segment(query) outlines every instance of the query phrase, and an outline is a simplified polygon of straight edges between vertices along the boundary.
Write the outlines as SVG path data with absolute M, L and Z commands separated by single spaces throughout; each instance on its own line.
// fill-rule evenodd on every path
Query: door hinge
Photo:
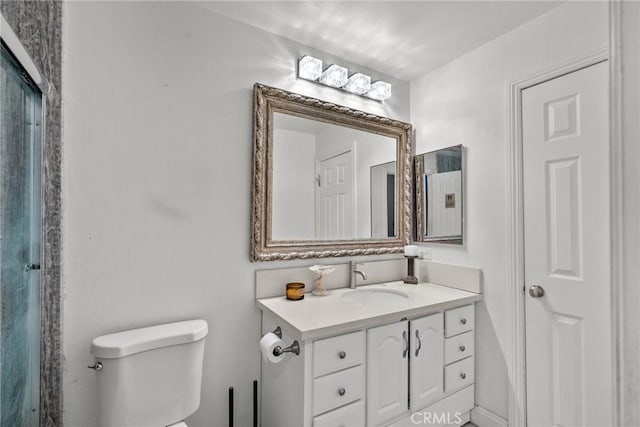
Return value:
M 41 268 L 40 264 L 26 264 L 25 267 L 25 272 L 28 272 L 32 270 L 40 270 Z

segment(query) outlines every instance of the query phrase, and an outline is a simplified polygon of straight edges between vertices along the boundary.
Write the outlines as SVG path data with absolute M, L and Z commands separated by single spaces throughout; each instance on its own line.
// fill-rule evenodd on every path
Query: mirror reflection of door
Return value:
M 416 176 L 416 241 L 445 241 L 449 243 L 462 243 L 463 223 L 463 175 L 462 146 L 458 145 L 419 155 L 414 159 L 414 165 Z
M 461 204 L 459 203 L 461 196 L 461 170 L 436 173 L 426 177 L 426 181 L 430 181 L 425 191 L 427 194 L 428 205 L 426 222 L 429 235 L 438 236 L 455 236 L 461 234 Z
M 373 238 L 386 239 L 396 237 L 397 193 L 395 175 L 396 171 L 397 141 L 393 138 L 369 132 L 278 112 L 273 115 L 271 241 L 319 241 L 369 239 Z M 372 172 L 376 166 L 380 166 L 380 176 L 373 176 Z
M 340 240 L 353 238 L 353 195 L 354 191 L 353 168 L 353 154 L 350 150 L 319 161 L 318 166 L 316 206 L 316 238 L 326 240 Z

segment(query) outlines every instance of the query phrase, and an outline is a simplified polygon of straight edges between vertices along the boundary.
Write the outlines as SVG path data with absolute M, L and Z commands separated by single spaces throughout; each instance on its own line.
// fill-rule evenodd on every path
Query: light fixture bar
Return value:
M 323 60 L 307 55 L 305 55 L 298 60 L 298 78 L 314 82 L 346 91 L 350 93 L 362 96 L 382 102 L 391 96 L 391 84 L 383 81 L 377 81 L 371 84 L 371 77 L 365 74 L 357 72 L 352 74 L 349 78 L 349 71 L 345 67 L 335 64 L 329 66 L 323 70 Z

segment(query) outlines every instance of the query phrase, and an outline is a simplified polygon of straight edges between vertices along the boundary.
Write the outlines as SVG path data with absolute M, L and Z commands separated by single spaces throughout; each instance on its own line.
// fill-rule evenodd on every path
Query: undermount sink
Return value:
M 370 289 L 358 289 L 346 292 L 341 295 L 342 298 L 348 301 L 364 304 L 373 303 L 383 303 L 404 301 L 408 299 L 409 295 L 406 293 L 398 290 L 388 289 L 372 288 Z

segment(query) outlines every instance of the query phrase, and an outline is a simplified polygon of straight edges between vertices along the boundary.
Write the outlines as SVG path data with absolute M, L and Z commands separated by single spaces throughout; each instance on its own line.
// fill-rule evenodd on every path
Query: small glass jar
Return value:
M 304 292 L 305 284 L 300 282 L 286 283 L 286 298 L 289 300 L 300 300 L 304 299 Z

